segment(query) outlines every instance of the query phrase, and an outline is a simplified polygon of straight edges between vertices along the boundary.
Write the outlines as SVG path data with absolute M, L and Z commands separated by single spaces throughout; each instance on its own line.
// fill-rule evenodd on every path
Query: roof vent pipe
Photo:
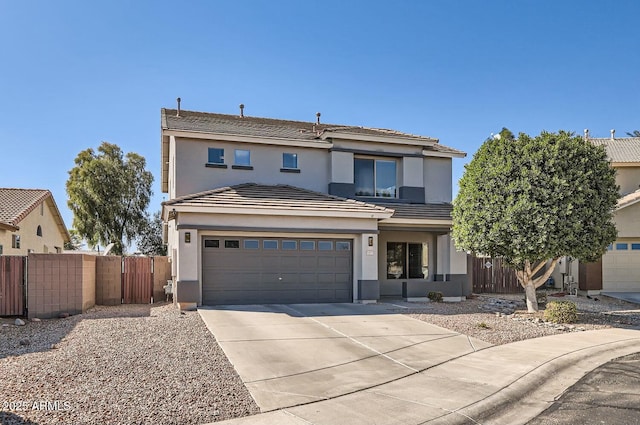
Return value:
M 180 110 L 181 98 L 179 97 L 175 100 L 177 100 L 177 111 L 176 116 L 179 117 L 180 117 Z
M 584 139 L 587 140 L 589 139 L 589 129 L 584 129 Z
M 614 140 L 615 136 L 615 129 L 611 129 L 610 132 L 611 133 L 610 138 L 612 140 Z
M 316 114 L 317 121 L 315 122 L 319 125 L 320 124 L 320 120 L 321 114 L 322 113 L 318 112 Z
M 239 106 L 240 110 L 240 118 L 244 118 L 244 111 L 243 113 L 245 105 L 244 104 L 240 104 Z

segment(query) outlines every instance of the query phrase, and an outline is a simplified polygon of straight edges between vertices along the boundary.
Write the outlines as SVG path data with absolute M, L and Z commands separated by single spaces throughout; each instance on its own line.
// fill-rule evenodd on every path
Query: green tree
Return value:
M 82 238 L 75 229 L 70 229 L 69 232 L 70 236 L 70 240 L 69 242 L 65 242 L 64 247 L 65 250 L 77 250 L 81 249 L 84 244 L 82 240 Z
M 121 255 L 124 251 L 125 243 L 129 244 L 143 229 L 146 221 L 145 212 L 152 194 L 151 187 L 153 180 L 152 174 L 145 170 L 145 158 L 135 153 L 129 153 L 125 155 L 117 145 L 103 142 L 96 151 L 90 148 L 79 153 L 75 160 L 75 167 L 70 170 L 66 187 L 69 198 L 68 205 L 74 214 L 73 225 L 81 237 L 85 239 L 91 248 L 98 244 L 106 245 L 112 242 L 115 244 L 113 252 Z
M 140 251 L 141 252 L 146 255 L 152 255 L 167 256 L 167 247 L 163 241 L 163 222 L 160 211 L 158 211 L 151 217 L 146 216 L 146 219 L 143 230 L 137 239 L 137 246 Z
M 640 130 L 635 130 L 632 132 L 627 132 L 626 134 L 631 137 L 640 137 Z
M 604 254 L 608 245 L 615 240 L 617 233 L 612 218 L 618 196 L 618 188 L 615 182 L 615 172 L 608 162 L 604 148 L 590 143 L 566 131 L 555 133 L 544 132 L 533 138 L 521 132 L 517 138 L 506 128 L 484 143 L 467 166 L 460 182 L 460 190 L 454 202 L 452 234 L 457 246 L 466 251 L 503 258 L 506 263 L 515 269 L 518 280 L 525 289 L 529 312 L 538 310 L 535 290 L 547 280 L 561 256 L 571 256 L 583 261 L 594 261 Z M 541 276 L 535 277 L 549 260 L 552 264 Z

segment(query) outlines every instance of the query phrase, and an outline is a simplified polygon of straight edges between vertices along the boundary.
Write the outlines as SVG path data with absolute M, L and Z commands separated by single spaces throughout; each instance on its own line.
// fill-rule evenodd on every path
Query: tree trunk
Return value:
M 536 294 L 536 289 L 532 280 L 529 280 L 525 286 L 524 285 L 526 297 L 527 309 L 529 313 L 533 313 L 538 311 L 538 304 Z

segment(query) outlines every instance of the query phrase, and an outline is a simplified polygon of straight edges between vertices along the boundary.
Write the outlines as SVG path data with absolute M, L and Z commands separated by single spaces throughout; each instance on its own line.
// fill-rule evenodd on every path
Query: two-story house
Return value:
M 64 247 L 64 243 L 69 241 L 70 237 L 59 210 L 50 191 L 38 189 L 0 188 L 0 255 L 25 255 L 31 252 L 36 253 L 61 253 Z
M 442 291 L 445 297 L 462 298 L 472 292 L 466 269 L 466 253 L 457 252 L 450 238 L 452 187 L 452 159 L 464 157 L 464 152 L 441 145 L 436 139 L 390 130 L 321 123 L 319 113 L 314 123 L 244 116 L 242 106 L 239 115 L 230 115 L 166 109 L 161 110 L 162 191 L 169 195 L 163 205 L 168 247 L 173 266 L 175 298 L 179 303 L 218 304 L 242 304 L 376 301 L 382 296 L 425 298 L 429 291 Z

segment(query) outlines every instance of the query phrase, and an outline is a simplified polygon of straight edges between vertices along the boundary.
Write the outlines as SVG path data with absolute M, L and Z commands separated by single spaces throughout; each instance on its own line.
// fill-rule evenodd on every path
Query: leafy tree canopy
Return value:
M 80 250 L 84 244 L 82 240 L 82 238 L 75 229 L 70 229 L 69 232 L 70 236 L 70 240 L 69 242 L 65 242 L 64 247 L 65 250 Z
M 528 301 L 535 300 L 535 288 L 541 286 L 551 273 L 557 260 L 563 256 L 571 256 L 583 261 L 594 261 L 604 254 L 607 246 L 615 240 L 617 233 L 612 218 L 618 197 L 618 188 L 615 182 L 615 172 L 608 162 L 604 147 L 594 145 L 571 133 L 564 131 L 553 133 L 544 132 L 533 138 L 521 132 L 517 138 L 507 129 L 503 129 L 499 134 L 487 140 L 466 167 L 454 205 L 453 216 L 453 237 L 458 247 L 464 250 L 502 258 L 517 271 L 518 281 L 526 288 L 529 309 L 536 309 Z M 552 260 L 552 266 L 542 277 L 534 278 L 548 260 Z
M 146 222 L 145 211 L 152 195 L 151 186 L 153 179 L 152 173 L 145 170 L 146 161 L 143 157 L 135 153 L 124 154 L 118 145 L 103 142 L 96 152 L 90 148 L 79 153 L 75 160 L 75 167 L 70 170 L 66 187 L 69 198 L 68 205 L 74 214 L 73 225 L 80 236 L 86 240 L 89 246 L 93 247 L 98 244 L 106 245 L 112 242 L 115 244 L 113 252 L 117 254 L 123 254 L 125 243 L 129 244 L 143 229 Z
M 137 239 L 137 247 L 143 254 L 151 256 L 153 255 L 166 256 L 167 254 L 167 247 L 163 241 L 163 222 L 160 211 L 158 211 L 151 217 L 147 217 L 145 221 L 144 228 L 142 232 Z

